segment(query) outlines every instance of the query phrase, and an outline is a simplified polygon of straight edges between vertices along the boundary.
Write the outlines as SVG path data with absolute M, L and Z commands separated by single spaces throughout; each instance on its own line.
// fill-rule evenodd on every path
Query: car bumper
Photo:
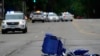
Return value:
M 14 30 L 15 28 L 15 30 L 18 29 L 25 29 L 26 27 L 26 25 L 2 25 L 2 29 L 7 29 L 12 30 L 10 29 Z
M 64 18 L 61 20 L 74 20 L 71 18 Z

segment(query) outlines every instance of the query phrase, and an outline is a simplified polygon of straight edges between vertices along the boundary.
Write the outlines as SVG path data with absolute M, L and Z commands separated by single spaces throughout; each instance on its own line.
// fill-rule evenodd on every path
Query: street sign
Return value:
M 36 0 L 33 0 L 34 3 L 36 3 Z

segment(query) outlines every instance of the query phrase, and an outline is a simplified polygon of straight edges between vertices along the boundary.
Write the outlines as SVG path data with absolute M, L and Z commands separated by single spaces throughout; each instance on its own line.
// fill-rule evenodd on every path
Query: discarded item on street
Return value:
M 100 54 L 89 54 L 89 50 L 85 49 L 77 49 L 73 51 L 68 51 L 66 54 L 66 48 L 65 50 L 64 43 L 66 43 L 61 41 L 61 40 L 62 39 L 52 34 L 48 33 L 46 33 L 44 39 L 42 47 L 42 51 L 43 55 L 41 56 L 100 56 Z
M 42 47 L 42 51 L 43 53 L 48 55 L 49 56 L 53 55 L 58 56 L 62 56 L 64 52 L 65 54 L 66 50 L 63 46 L 63 43 L 62 42 L 58 37 L 51 34 L 48 34 L 48 32 L 45 36 L 44 41 Z

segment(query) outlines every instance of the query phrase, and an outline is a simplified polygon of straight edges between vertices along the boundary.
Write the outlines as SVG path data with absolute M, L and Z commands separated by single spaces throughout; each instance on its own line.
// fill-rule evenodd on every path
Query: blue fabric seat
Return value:
M 58 55 L 62 55 L 62 52 L 65 52 L 65 49 L 63 47 L 63 43 L 60 41 L 62 40 L 60 40 L 55 36 L 51 34 L 48 34 L 48 32 L 45 36 L 42 47 L 42 52 L 46 54 L 52 55 L 57 54 Z

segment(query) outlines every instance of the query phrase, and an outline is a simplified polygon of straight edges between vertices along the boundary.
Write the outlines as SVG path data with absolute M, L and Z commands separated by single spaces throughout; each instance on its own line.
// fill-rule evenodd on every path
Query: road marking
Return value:
M 98 36 L 96 35 L 100 36 L 100 34 L 90 32 L 84 31 L 86 30 L 81 29 L 77 22 L 74 21 L 75 20 L 75 18 L 72 23 L 75 27 L 75 28 L 79 30 L 79 32 L 90 35 L 95 35 Z

